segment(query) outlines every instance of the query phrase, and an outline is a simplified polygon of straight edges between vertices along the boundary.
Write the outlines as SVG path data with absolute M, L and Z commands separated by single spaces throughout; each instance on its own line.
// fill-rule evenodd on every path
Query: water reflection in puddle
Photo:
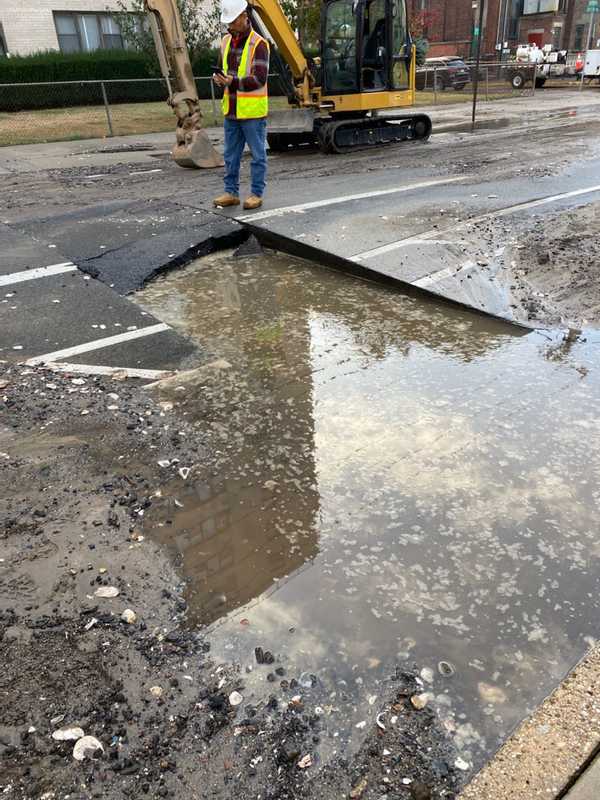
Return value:
M 153 518 L 153 534 L 182 556 L 192 623 L 212 624 L 214 653 L 250 664 L 256 644 L 278 653 L 294 675 L 306 670 L 319 676 L 325 691 L 352 698 L 352 713 L 332 724 L 356 740 L 356 721 L 374 717 L 381 680 L 397 662 L 417 664 L 461 753 L 477 766 L 549 691 L 582 654 L 598 630 L 600 423 L 598 416 L 597 334 L 563 347 L 559 335 L 523 332 L 488 319 L 415 300 L 278 255 L 242 260 L 219 256 L 158 281 L 137 296 L 146 309 L 194 338 L 219 363 L 200 369 L 193 379 L 168 383 L 160 394 L 196 422 L 199 438 L 214 448 L 210 471 L 197 464 L 189 480 L 172 484 L 172 497 Z M 265 674 L 256 672 L 248 678 L 258 688 Z

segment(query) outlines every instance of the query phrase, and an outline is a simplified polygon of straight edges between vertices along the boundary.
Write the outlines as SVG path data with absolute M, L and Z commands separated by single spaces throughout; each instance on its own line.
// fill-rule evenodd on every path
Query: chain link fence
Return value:
M 574 58 L 561 69 L 557 69 L 553 66 L 550 70 L 540 65 L 513 61 L 495 62 L 481 62 L 479 66 L 478 81 L 478 101 L 484 102 L 531 96 L 538 90 L 543 88 L 562 89 L 579 89 L 584 87 L 577 72 Z M 464 102 L 472 102 L 475 82 L 476 65 L 472 62 L 456 62 L 456 66 L 451 63 L 441 66 L 425 65 L 416 69 L 416 105 L 446 105 Z M 591 84 L 587 82 L 585 88 L 590 88 Z
M 173 113 L 167 104 L 168 92 L 166 82 L 160 78 L 117 80 L 0 84 L 0 146 L 93 138 L 172 131 L 175 124 Z M 211 76 L 195 78 L 205 125 L 209 126 L 221 123 L 221 102 Z M 281 89 L 277 75 L 270 75 L 270 94 L 281 95 Z
M 166 101 L 168 93 L 165 81 L 159 78 L 119 80 L 0 84 L 0 146 L 173 131 L 174 116 Z M 480 63 L 479 73 L 478 100 L 483 102 L 533 95 L 543 84 L 547 87 L 580 88 L 584 84 L 574 75 L 546 79 L 536 65 L 512 62 Z M 476 66 L 466 61 L 462 66 L 423 66 L 416 70 L 416 105 L 423 106 L 472 102 Z M 220 104 L 211 77 L 196 77 L 196 82 L 206 126 L 221 124 Z M 270 92 L 272 96 L 281 94 L 281 86 L 277 75 L 270 75 Z M 287 108 L 287 99 L 274 97 L 273 108 Z

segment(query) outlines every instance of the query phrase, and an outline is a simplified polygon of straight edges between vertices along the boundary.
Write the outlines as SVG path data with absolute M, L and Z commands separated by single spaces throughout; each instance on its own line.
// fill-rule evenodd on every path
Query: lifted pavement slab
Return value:
M 181 266 L 200 256 L 209 254 L 215 250 L 236 246 L 246 239 L 247 234 L 238 223 L 205 210 L 184 208 L 167 200 L 118 202 L 91 206 L 63 214 L 12 226 L 29 235 L 53 243 L 82 270 L 123 294 L 133 291 L 164 270 Z

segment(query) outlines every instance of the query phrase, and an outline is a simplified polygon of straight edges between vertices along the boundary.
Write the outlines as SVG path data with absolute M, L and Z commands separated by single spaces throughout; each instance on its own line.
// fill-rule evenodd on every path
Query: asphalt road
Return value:
M 144 314 L 124 296 L 161 271 L 183 265 L 199 255 L 239 243 L 247 235 L 239 220 L 282 238 L 289 245 L 307 245 L 362 265 L 375 280 L 380 276 L 396 279 L 401 292 L 408 284 L 510 319 L 510 299 L 495 283 L 494 261 L 501 251 L 488 253 L 480 233 L 486 226 L 504 224 L 507 231 L 527 218 L 600 197 L 600 100 L 587 93 L 575 115 L 570 105 L 578 100 L 572 93 L 552 103 L 544 96 L 542 111 L 511 103 L 513 127 L 505 127 L 507 102 L 481 133 L 438 133 L 427 145 L 406 145 L 336 157 L 309 151 L 272 156 L 265 208 L 256 213 L 214 211 L 211 200 L 221 189 L 221 171 L 182 171 L 170 161 L 164 135 L 127 140 L 3 148 L 0 152 L 4 191 L 0 200 L 1 360 L 83 365 L 99 370 L 126 369 L 133 375 L 154 375 L 210 358 L 156 319 Z M 466 107 L 441 119 L 446 129 L 466 114 Z

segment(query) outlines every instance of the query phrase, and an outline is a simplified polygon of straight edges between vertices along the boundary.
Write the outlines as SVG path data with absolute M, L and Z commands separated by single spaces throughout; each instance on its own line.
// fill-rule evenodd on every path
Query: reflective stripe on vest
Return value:
M 236 119 L 250 119 L 266 117 L 268 113 L 268 88 L 266 82 L 265 85 L 251 92 L 245 92 L 237 91 L 236 96 Z M 269 49 L 268 42 L 252 30 L 247 39 L 243 49 L 237 73 L 238 79 L 242 79 L 251 75 L 256 47 L 263 41 Z M 222 42 L 222 66 L 224 74 L 228 74 L 228 58 L 232 39 L 231 35 L 227 33 Z M 227 116 L 229 112 L 229 90 L 226 86 L 223 97 L 222 104 L 223 115 Z

